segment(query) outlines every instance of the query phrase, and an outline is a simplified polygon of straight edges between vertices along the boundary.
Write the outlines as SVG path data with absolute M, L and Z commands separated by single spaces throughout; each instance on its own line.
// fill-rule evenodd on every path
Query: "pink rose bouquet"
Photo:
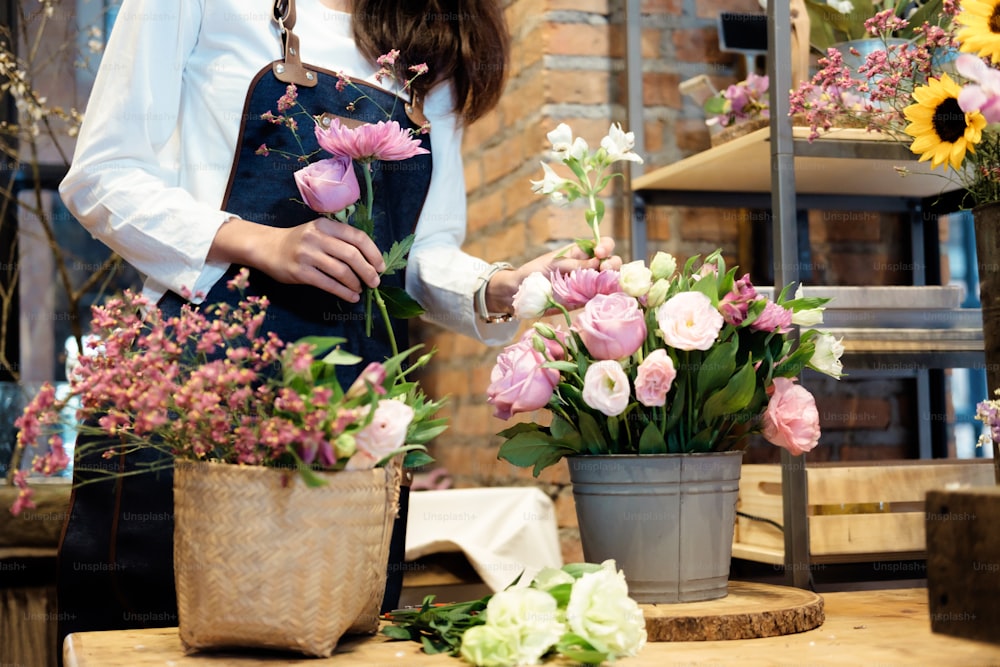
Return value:
M 412 349 L 366 367 L 350 387 L 342 388 L 336 378 L 336 365 L 358 363 L 358 358 L 338 348 L 342 338 L 314 337 L 286 343 L 272 334 L 263 337 L 258 331 L 267 314 L 267 299 L 247 296 L 236 309 L 218 303 L 203 311 L 185 306 L 178 316 L 168 318 L 141 296 L 126 292 L 122 297 L 93 308 L 91 350 L 80 357 L 65 395 L 57 397 L 53 386 L 43 386 L 18 419 L 18 448 L 37 451 L 32 464 L 34 472 L 46 476 L 58 473 L 70 463 L 61 438 L 66 407 L 80 406 L 70 427 L 80 435 L 76 452 L 108 458 L 146 448 L 163 454 L 149 468 L 171 467 L 175 458 L 297 469 L 309 484 L 323 483 L 314 471 L 370 468 L 403 453 L 405 466 L 419 466 L 431 460 L 423 445 L 445 428 L 444 419 L 433 419 L 442 402 L 428 400 L 410 376 L 430 358 L 428 354 L 405 366 Z M 14 474 L 19 493 L 11 510 L 15 513 L 34 507 L 26 469 Z M 119 473 L 85 463 L 78 470 L 114 476 Z M 229 286 L 239 290 L 248 278 L 245 269 Z
M 720 250 L 705 257 L 693 256 L 681 267 L 673 256 L 659 251 L 650 262 L 629 262 L 616 271 L 577 270 L 565 275 L 534 274 L 523 282 L 513 302 L 521 317 L 562 312 L 562 322 L 536 322 L 521 339 L 500 352 L 486 396 L 499 419 L 545 409 L 552 415 L 547 424 L 527 420 L 504 430 L 498 457 L 538 472 L 567 455 L 648 454 L 723 451 L 746 446 L 748 436 L 756 433 L 797 456 L 816 447 L 820 436 L 819 415 L 813 395 L 795 381 L 805 367 L 840 378 L 842 342 L 818 329 L 826 299 L 793 297 L 787 287 L 771 297 L 757 290 L 749 276 L 727 267 Z M 555 154 L 580 166 L 602 158 L 601 152 L 559 150 L 574 143 L 567 128 L 556 134 Z M 559 178 L 550 166 L 546 170 L 552 196 L 559 194 Z M 576 192 L 589 190 L 586 183 L 573 184 Z M 591 204 L 594 196 L 601 188 L 590 188 Z

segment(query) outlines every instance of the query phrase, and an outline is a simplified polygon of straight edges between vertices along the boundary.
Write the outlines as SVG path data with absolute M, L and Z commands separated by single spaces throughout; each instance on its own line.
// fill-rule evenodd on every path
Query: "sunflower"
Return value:
M 904 115 L 909 122 L 904 132 L 915 138 L 909 147 L 912 152 L 921 156 L 920 161 L 932 160 L 931 167 L 935 168 L 947 161 L 955 171 L 960 170 L 967 151 L 975 154 L 975 145 L 982 140 L 982 130 L 987 123 L 985 118 L 977 111 L 966 113 L 961 110 L 957 99 L 961 88 L 945 73 L 940 79 L 930 78 L 927 85 L 915 88 L 912 95 L 916 102 L 904 108 Z
M 1000 62 L 1000 0 L 962 0 L 961 10 L 954 20 L 963 27 L 956 33 L 956 38 L 960 43 L 960 51 L 977 54 L 982 57 L 990 57 L 994 64 Z

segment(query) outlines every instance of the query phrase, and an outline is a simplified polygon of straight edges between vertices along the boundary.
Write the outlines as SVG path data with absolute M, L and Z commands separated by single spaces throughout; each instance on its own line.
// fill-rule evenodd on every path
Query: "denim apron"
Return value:
M 75 489 L 60 545 L 58 564 L 59 642 L 70 632 L 178 625 L 173 574 L 173 516 L 172 475 L 169 470 L 97 482 Z M 359 97 L 357 88 L 336 89 L 336 73 L 302 64 L 293 32 L 294 9 L 279 1 L 275 10 L 284 12 L 281 24 L 285 56 L 258 72 L 248 91 L 238 144 L 222 209 L 248 220 L 277 227 L 294 227 L 319 217 L 302 203 L 292 173 L 303 165 L 275 154 L 258 155 L 260 145 L 296 154 L 311 153 L 319 148 L 311 128 L 300 122 L 298 133 L 304 147 L 300 150 L 289 128 L 261 119 L 266 112 L 277 113 L 277 100 L 285 94 L 288 82 L 297 82 L 299 103 L 312 115 L 331 114 L 349 125 L 391 119 L 416 131 L 424 123 L 419 111 L 382 89 L 356 81 L 379 106 Z M 266 295 L 270 303 L 262 332 L 272 331 L 287 343 L 309 334 L 346 337 L 343 348 L 365 359 L 360 365 L 338 367 L 338 379 L 346 389 L 368 361 L 381 361 L 392 354 L 382 319 L 375 316 L 371 336 L 365 333 L 363 301 L 353 305 L 314 287 L 281 284 L 252 268 L 246 295 Z M 428 153 L 397 163 L 372 162 L 374 239 L 380 251 L 413 232 L 429 186 L 432 160 Z M 395 608 L 402 584 L 408 486 L 403 486 L 390 549 L 387 587 L 382 610 Z M 87 467 L 116 466 L 119 471 L 134 471 L 145 462 L 141 453 L 116 460 L 76 460 L 75 483 L 88 479 Z M 235 305 L 242 295 L 227 288 L 225 283 L 242 268 L 234 265 L 203 299 L 206 305 L 225 301 Z M 171 292 L 160 301 L 160 307 L 168 316 L 177 313 L 185 300 Z M 400 350 L 407 348 L 406 322 L 395 322 L 394 333 Z M 383 277 L 381 285 L 404 286 L 404 273 Z M 423 147 L 430 151 L 430 136 L 418 135 Z M 363 191 L 365 180 L 356 164 Z M 328 157 L 322 152 L 312 158 Z

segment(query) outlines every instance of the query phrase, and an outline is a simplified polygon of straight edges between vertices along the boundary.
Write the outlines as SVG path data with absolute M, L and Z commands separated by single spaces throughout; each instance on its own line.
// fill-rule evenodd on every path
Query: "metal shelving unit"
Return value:
M 773 222 L 774 284 L 799 283 L 797 209 L 885 211 L 909 214 L 912 224 L 913 286 L 884 289 L 840 288 L 841 325 L 849 312 L 871 313 L 862 325 L 837 327 L 837 304 L 832 302 L 825 328 L 845 337 L 845 365 L 861 369 L 889 368 L 903 360 L 918 378 L 918 400 L 922 409 L 931 403 L 927 369 L 967 366 L 983 361 L 980 311 L 959 308 L 945 288 L 925 286 L 930 278 L 924 269 L 926 235 L 937 230 L 925 220 L 934 218 L 934 201 L 949 188 L 949 182 L 920 162 L 902 145 L 858 129 L 837 130 L 810 144 L 806 128 L 793 128 L 786 91 L 791 90 L 791 21 L 789 3 L 769 3 L 768 65 L 771 125 L 672 164 L 639 174 L 634 164 L 631 182 L 633 197 L 632 234 L 633 256 L 646 256 L 645 206 L 659 205 L 770 208 Z M 809 580 L 809 545 L 805 462 L 781 450 L 786 573 L 792 586 L 807 587 Z M 626 11 L 629 129 L 636 133 L 636 147 L 642 150 L 641 58 L 637 55 L 640 18 L 639 0 L 627 0 Z M 921 429 L 921 455 L 928 456 L 928 430 Z

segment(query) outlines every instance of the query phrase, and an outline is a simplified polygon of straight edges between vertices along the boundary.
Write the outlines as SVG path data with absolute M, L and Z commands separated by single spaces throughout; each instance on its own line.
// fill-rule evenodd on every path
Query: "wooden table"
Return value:
M 921 665 L 974 667 L 979 666 L 1000 666 L 1000 646 L 931 633 L 926 589 L 824 593 L 826 622 L 817 629 L 798 634 L 758 639 L 727 641 L 648 643 L 637 657 L 618 661 L 622 667 L 662 667 L 666 665 L 738 665 L 745 667 L 772 665 L 878 665 L 886 667 Z M 231 652 L 184 655 L 175 628 L 81 633 L 68 636 L 65 647 L 65 667 L 123 667 L 224 665 L 238 667 L 258 667 L 262 665 L 359 666 L 461 665 L 465 663 L 447 656 L 426 656 L 414 642 L 389 642 L 380 636 L 344 641 L 331 659 L 309 659 L 258 652 Z

